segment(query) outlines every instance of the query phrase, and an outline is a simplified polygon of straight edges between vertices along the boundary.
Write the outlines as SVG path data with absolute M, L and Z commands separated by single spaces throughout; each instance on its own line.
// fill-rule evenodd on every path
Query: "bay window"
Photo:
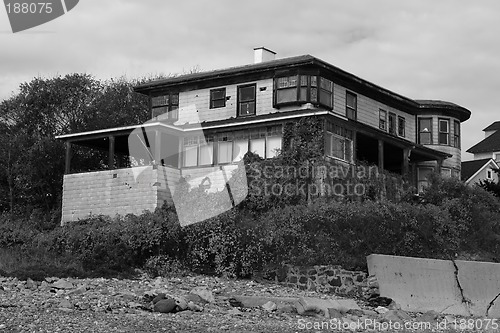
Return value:
M 454 134 L 453 138 L 454 138 L 453 146 L 457 148 L 460 148 L 460 122 L 458 121 L 454 121 Z
M 439 119 L 439 133 L 438 140 L 439 144 L 446 145 L 450 144 L 449 143 L 449 120 L 447 119 Z
M 286 105 L 300 105 L 306 103 L 318 104 L 330 109 L 333 108 L 333 82 L 320 76 L 312 75 L 297 74 L 295 75 L 276 77 L 274 80 L 274 106 L 278 107 Z

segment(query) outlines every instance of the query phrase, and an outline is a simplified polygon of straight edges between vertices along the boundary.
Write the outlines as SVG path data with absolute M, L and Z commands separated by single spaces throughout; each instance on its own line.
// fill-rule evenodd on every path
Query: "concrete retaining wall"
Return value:
M 484 316 L 500 319 L 500 264 L 483 262 L 440 260 L 380 255 L 374 254 L 367 257 L 369 274 L 375 276 L 378 282 L 381 296 L 392 298 L 403 310 L 419 312 L 425 312 L 431 310 L 446 314 Z

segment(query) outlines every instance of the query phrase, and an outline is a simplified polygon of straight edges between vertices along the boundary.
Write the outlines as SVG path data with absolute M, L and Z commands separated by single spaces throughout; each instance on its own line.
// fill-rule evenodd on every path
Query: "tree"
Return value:
M 495 169 L 497 170 L 493 170 L 499 177 L 499 181 L 495 182 L 491 180 L 482 180 L 479 182 L 479 186 L 495 195 L 496 197 L 500 198 L 500 169 Z

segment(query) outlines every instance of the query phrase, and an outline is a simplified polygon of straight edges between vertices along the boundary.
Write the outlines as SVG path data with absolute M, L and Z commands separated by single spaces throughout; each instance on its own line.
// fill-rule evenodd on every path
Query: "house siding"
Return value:
M 483 169 L 476 175 L 467 182 L 467 184 L 471 185 L 476 184 L 483 180 L 487 180 L 487 172 L 488 170 L 492 170 L 494 167 L 491 162 L 488 166 Z M 498 183 L 499 178 L 498 177 L 497 173 L 496 173 L 492 171 L 492 181 Z
M 63 182 L 62 224 L 67 222 L 102 214 L 112 216 L 130 214 L 140 214 L 146 210 L 153 211 L 165 202 L 172 202 L 173 189 L 177 183 L 180 175 L 178 170 L 161 166 L 156 169 L 151 166 L 91 172 L 65 175 Z

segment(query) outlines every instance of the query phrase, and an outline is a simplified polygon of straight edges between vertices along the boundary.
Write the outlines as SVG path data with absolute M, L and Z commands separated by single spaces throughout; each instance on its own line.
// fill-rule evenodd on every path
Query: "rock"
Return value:
M 77 295 L 84 294 L 86 291 L 87 290 L 85 286 L 82 286 L 68 292 L 68 295 Z
M 74 306 L 73 305 L 69 300 L 65 299 L 64 299 L 58 304 L 59 308 L 66 309 L 73 309 Z
M 242 315 L 242 312 L 236 308 L 231 308 L 233 309 L 228 310 L 228 314 L 235 315 Z
M 405 311 L 401 310 L 389 310 L 389 311 L 383 314 L 383 318 L 388 321 L 393 322 L 398 322 L 403 323 L 411 320 L 412 319 Z
M 281 303 L 278 305 L 277 312 L 280 313 L 295 313 L 297 312 L 296 308 L 292 305 L 287 303 Z
M 301 297 L 298 301 L 294 303 L 299 314 L 303 314 L 310 311 L 318 313 L 322 313 L 325 317 L 329 317 L 329 309 L 336 309 L 341 313 L 345 313 L 349 310 L 356 309 L 360 309 L 354 300 L 350 299 L 323 299 L 308 297 Z
M 439 313 L 433 310 L 430 310 L 420 316 L 419 319 L 420 322 L 428 322 L 432 323 L 437 321 L 439 317 Z
M 183 297 L 175 297 L 176 307 L 177 305 L 177 311 L 183 311 L 188 309 L 188 304 L 185 298 Z
M 362 309 L 351 309 L 346 312 L 346 313 L 357 317 L 360 317 L 366 314 L 365 313 Z
M 398 304 L 393 300 L 391 300 L 393 301 L 389 304 L 387 308 L 390 310 L 401 310 L 401 306 Z
M 139 303 L 133 302 L 129 302 L 128 305 L 129 308 L 143 308 L 143 305 Z
M 176 305 L 175 300 L 170 298 L 165 298 L 167 299 L 162 299 L 158 301 L 158 302 L 154 304 L 154 312 L 167 313 L 169 313 L 174 312 Z
M 328 308 L 328 317 L 332 319 L 338 319 L 342 318 L 342 313 L 338 310 L 334 308 Z
M 374 295 L 368 299 L 368 304 L 373 307 L 381 306 L 386 307 L 387 307 L 394 301 L 390 298 L 379 296 Z
M 365 309 L 362 310 L 364 315 L 370 317 L 377 317 L 379 315 L 376 311 Z
M 388 312 L 390 310 L 386 308 L 381 306 L 377 306 L 379 307 L 375 308 L 375 311 L 379 314 L 383 314 Z
M 269 301 L 261 306 L 266 311 L 270 312 L 275 311 L 277 310 L 277 306 L 276 303 L 272 302 L 273 301 Z
M 40 290 L 46 290 L 50 288 L 49 284 L 45 281 L 42 281 L 39 287 Z
M 74 286 L 71 282 L 61 279 L 52 283 L 51 287 L 58 289 L 73 289 L 74 287 Z
M 190 294 L 198 295 L 201 299 L 208 303 L 212 303 L 215 302 L 215 299 L 211 290 L 210 290 L 206 287 L 194 287 L 190 292 Z
M 31 289 L 35 289 L 37 288 L 37 284 L 30 278 L 29 277 L 26 281 L 26 288 Z
M 185 296 L 184 297 L 187 302 L 200 303 L 206 303 L 200 296 L 193 294 L 188 294 Z M 229 299 L 229 301 L 231 305 L 236 307 L 237 306 L 242 306 L 240 305 L 234 305 L 231 302 L 232 299 Z
M 189 310 L 196 312 L 200 312 L 203 311 L 203 308 L 191 301 L 189 301 L 187 305 Z
M 155 304 L 161 300 L 166 298 L 166 294 L 164 293 L 160 293 L 155 297 L 154 297 L 152 301 L 153 303 L 154 304 Z

